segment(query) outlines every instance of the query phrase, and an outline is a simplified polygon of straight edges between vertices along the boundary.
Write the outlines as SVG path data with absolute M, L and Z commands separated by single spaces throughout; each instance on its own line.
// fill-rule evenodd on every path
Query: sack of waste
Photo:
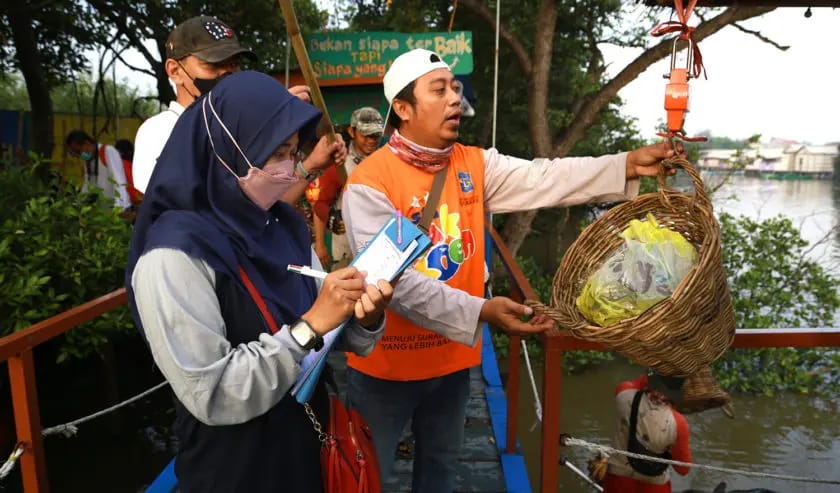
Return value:
M 679 233 L 659 225 L 653 215 L 648 213 L 645 220 L 632 220 L 620 235 L 624 242 L 587 281 L 581 293 L 576 300 L 576 306 L 587 320 L 602 327 L 606 327 L 639 315 L 657 303 L 671 295 L 697 260 L 697 249 Z

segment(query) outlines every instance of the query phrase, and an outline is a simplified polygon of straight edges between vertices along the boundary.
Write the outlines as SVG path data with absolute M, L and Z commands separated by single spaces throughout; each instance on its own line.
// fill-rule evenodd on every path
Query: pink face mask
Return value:
M 245 177 L 237 177 L 239 185 L 245 195 L 260 208 L 267 210 L 283 196 L 299 179 L 294 172 L 295 161 L 291 160 L 283 160 L 275 166 L 271 165 L 276 171 L 271 172 L 251 166 Z
M 293 186 L 300 180 L 295 173 L 295 161 L 290 159 L 277 162 L 269 163 L 262 169 L 253 165 L 241 149 L 235 139 L 224 124 L 213 107 L 210 93 L 203 101 L 202 108 L 206 130 L 213 151 L 217 158 L 231 174 L 235 176 L 242 191 L 252 202 L 263 210 L 267 210 L 272 206 Z M 208 106 L 215 118 L 246 162 L 249 167 L 248 173 L 243 177 L 239 177 L 232 169 L 219 155 L 216 151 L 213 140 L 210 134 L 206 110 Z

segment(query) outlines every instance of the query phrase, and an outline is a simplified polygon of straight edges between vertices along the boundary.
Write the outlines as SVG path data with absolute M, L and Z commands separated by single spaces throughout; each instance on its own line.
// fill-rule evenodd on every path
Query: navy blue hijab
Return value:
M 139 258 L 146 252 L 156 248 L 172 248 L 207 262 L 217 275 L 225 275 L 241 283 L 239 269 L 243 268 L 260 293 L 279 324 L 291 323 L 312 306 L 317 293 L 313 280 L 286 271 L 288 264 L 308 265 L 311 261 L 310 233 L 302 216 L 291 206 L 280 201 L 268 211 L 259 208 L 241 192 L 236 179 L 219 161 L 213 152 L 205 125 L 205 115 L 216 150 L 240 178 L 248 173 L 247 164 L 208 107 L 201 111 L 209 97 L 219 117 L 238 142 L 243 152 L 254 166 L 262 167 L 272 154 L 297 131 L 301 143 L 313 139 L 321 113 L 312 106 L 291 95 L 276 79 L 258 72 L 246 71 L 227 76 L 209 93 L 193 103 L 179 118 L 157 163 L 137 218 L 130 247 L 125 279 L 133 316 L 138 327 L 142 328 L 136 309 L 131 283 L 132 274 Z

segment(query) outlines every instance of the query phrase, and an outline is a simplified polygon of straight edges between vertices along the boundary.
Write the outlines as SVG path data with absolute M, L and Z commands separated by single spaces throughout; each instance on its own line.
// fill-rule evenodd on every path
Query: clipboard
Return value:
M 374 285 L 380 279 L 391 282 L 408 267 L 413 264 L 431 245 L 430 239 L 420 229 L 403 215 L 391 218 L 356 256 L 350 264 L 368 273 L 367 282 Z M 318 352 L 310 352 L 301 362 L 301 372 L 290 392 L 300 404 L 306 403 L 310 399 L 316 384 L 326 364 L 327 355 L 351 319 L 348 319 L 324 337 L 324 345 Z

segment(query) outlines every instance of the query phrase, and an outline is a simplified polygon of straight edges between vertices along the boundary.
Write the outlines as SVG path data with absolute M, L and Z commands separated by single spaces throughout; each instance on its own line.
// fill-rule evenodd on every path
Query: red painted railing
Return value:
M 125 289 L 120 289 L 67 311 L 0 339 L 0 362 L 8 361 L 13 408 L 18 442 L 23 446 L 24 450 L 19 459 L 24 489 L 26 493 L 36 492 L 45 493 L 49 491 L 45 460 L 34 364 L 33 351 L 35 347 L 127 302 L 127 295 Z

